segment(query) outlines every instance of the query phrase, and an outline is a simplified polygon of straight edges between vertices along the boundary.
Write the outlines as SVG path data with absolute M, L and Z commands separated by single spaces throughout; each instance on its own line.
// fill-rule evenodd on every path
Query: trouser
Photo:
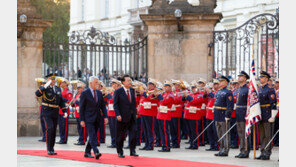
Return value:
M 44 120 L 46 131 L 46 141 L 47 151 L 54 151 L 55 140 L 56 136 L 56 132 L 58 121 L 58 115 L 50 115 L 52 116 L 48 115 L 50 116 L 42 116 L 43 121 Z
M 111 138 L 111 144 L 112 146 L 116 146 L 116 126 L 117 120 L 115 116 L 113 117 L 108 117 L 109 123 L 110 132 Z
M 106 138 L 105 127 L 104 120 L 103 116 L 101 116 L 100 121 L 100 123 L 98 131 L 99 135 L 98 136 L 98 142 L 101 143 L 105 143 L 105 136 Z
M 181 118 L 180 122 L 181 121 L 180 127 L 181 129 L 181 133 L 180 136 L 181 134 L 181 139 L 187 138 L 189 133 L 188 132 L 189 130 L 188 123 L 187 119 Z
M 170 150 L 170 132 L 169 127 L 170 121 L 168 120 L 164 120 L 158 119 L 159 125 L 159 130 L 162 143 L 162 149 L 166 150 Z
M 215 123 L 215 121 L 211 119 L 206 119 L 207 125 L 207 126 L 213 121 L 214 121 L 208 128 L 206 131 L 207 131 L 208 141 L 209 139 L 210 148 L 216 149 L 217 147 L 218 149 L 218 139 Z
M 171 139 L 172 145 L 172 146 L 179 147 L 180 147 L 180 118 L 178 117 L 171 117 L 171 120 L 169 124 L 170 128 Z
M 223 153 L 224 153 L 228 154 L 229 150 L 230 138 L 230 136 L 228 132 L 220 141 L 220 151 L 218 152 Z M 216 122 L 216 127 L 219 140 L 226 132 L 229 128 L 230 123 L 228 120 L 226 124 L 226 122 Z
M 45 122 L 40 113 L 40 120 L 42 131 L 42 140 L 44 140 L 45 142 L 46 138 L 46 131 Z
M 232 128 L 230 131 L 231 145 L 234 146 L 238 146 L 239 144 L 239 139 L 238 135 L 237 128 Z M 236 118 L 231 118 L 230 121 L 230 127 L 232 127 L 236 122 Z
M 97 147 L 98 143 L 98 139 L 97 132 L 99 128 L 100 124 L 100 120 L 98 119 L 99 120 L 95 120 L 97 121 L 92 123 L 86 122 L 86 128 L 88 133 L 89 139 L 86 146 L 85 153 L 91 153 L 91 148 L 95 154 L 100 152 L 99 151 Z
M 136 124 L 136 120 L 133 119 L 133 118 L 128 122 L 118 122 L 117 120 L 116 131 L 116 141 L 117 153 L 122 153 L 123 155 L 123 146 L 126 132 L 128 131 L 130 152 L 134 152 L 136 147 L 136 128 L 137 130 Z
M 198 148 L 199 144 L 199 139 L 195 140 L 199 134 L 198 131 L 198 120 L 194 120 L 189 119 L 185 120 L 188 122 L 189 128 L 189 137 L 190 147 L 194 148 Z
M 62 142 L 67 143 L 68 135 L 68 117 L 66 118 L 62 117 L 65 115 L 60 115 L 59 113 L 58 117 L 59 131 L 60 138 L 60 142 Z
M 157 118 L 155 116 L 154 118 L 154 126 L 155 140 L 155 145 L 162 145 L 160 134 L 159 127 L 160 129 L 159 125 L 159 122 Z
M 142 128 L 142 124 L 140 116 L 139 119 L 138 117 L 136 121 L 137 123 L 136 138 L 136 144 L 139 145 L 141 144 L 142 136 L 142 130 L 143 132 Z
M 278 131 L 279 127 L 279 117 L 277 117 L 275 118 L 274 127 L 274 131 L 273 136 L 275 132 L 276 133 Z M 278 147 L 279 143 L 279 132 L 275 137 L 273 141 L 275 146 L 276 144 Z
M 261 146 L 261 154 L 264 155 L 270 156 L 271 154 L 272 144 L 270 144 L 265 150 L 265 148 L 270 140 L 271 140 L 273 132 L 272 133 L 273 129 L 272 130 L 273 123 L 265 122 L 260 121 L 258 125 L 259 125 L 260 140 Z
M 256 124 L 252 126 L 256 126 L 255 127 L 255 134 L 256 138 L 255 136 L 256 142 L 255 140 L 256 144 L 255 142 L 256 146 L 256 149 L 260 148 L 259 147 L 259 141 L 260 143 L 259 138 L 260 138 L 259 129 L 258 123 L 254 123 Z M 250 141 L 250 148 L 253 149 L 253 127 L 252 127 L 251 132 L 249 136 L 252 136 L 252 139 Z
M 248 139 L 246 141 L 245 134 L 245 130 L 246 122 L 245 121 L 241 122 L 237 122 L 237 129 L 236 127 L 240 141 L 239 139 L 239 145 L 240 153 L 245 154 L 247 154 L 248 155 L 250 151 L 250 137 L 246 138 Z
M 80 119 L 78 118 L 76 118 L 77 124 L 77 128 L 79 136 L 78 143 L 80 143 L 85 144 L 85 143 L 87 140 L 87 132 L 86 127 L 81 127 L 80 123 Z
M 142 118 L 142 122 L 145 138 L 145 146 L 143 147 L 150 148 L 154 148 L 154 135 L 155 137 L 154 130 L 155 128 L 154 127 L 156 119 L 155 117 L 151 116 L 142 115 L 141 118 Z
M 203 115 L 199 121 L 198 119 L 198 125 L 199 129 L 198 127 L 198 132 L 200 133 L 204 130 L 206 121 L 205 120 L 206 117 L 204 116 Z M 199 140 L 199 144 L 201 145 L 205 145 L 205 144 L 207 140 L 207 137 L 206 132 L 207 134 L 206 130 L 202 135 L 201 137 L 200 135 L 201 140 Z

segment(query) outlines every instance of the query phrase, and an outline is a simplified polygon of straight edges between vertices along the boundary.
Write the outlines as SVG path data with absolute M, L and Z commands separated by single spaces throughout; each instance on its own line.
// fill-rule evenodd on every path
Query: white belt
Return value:
M 140 105 L 143 105 L 144 109 L 151 109 L 152 106 L 157 106 L 157 104 L 156 103 L 146 102 L 142 102 L 144 103 Z
M 206 109 L 206 106 L 204 102 L 201 107 L 201 109 L 204 109 L 202 110 Z
M 211 107 L 206 107 L 206 109 L 212 110 L 212 113 L 214 113 L 214 110 L 213 109 L 215 108 Z
M 184 108 L 189 110 L 189 113 L 196 113 L 197 110 L 201 110 L 201 108 L 198 108 L 196 107 L 191 106 L 189 107 Z
M 160 113 L 168 113 L 166 112 L 170 109 L 166 106 L 160 106 L 159 109 Z
M 113 104 L 108 104 L 108 108 L 109 112 L 110 110 L 114 111 Z
M 176 111 L 176 107 L 181 107 L 181 105 L 177 105 L 173 104 L 171 108 L 171 111 Z

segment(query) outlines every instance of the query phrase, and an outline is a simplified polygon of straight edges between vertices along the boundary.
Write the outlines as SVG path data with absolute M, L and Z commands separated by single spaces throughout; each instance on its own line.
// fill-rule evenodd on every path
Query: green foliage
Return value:
M 43 34 L 45 42 L 46 41 L 50 41 L 59 39 L 68 41 L 68 39 L 67 35 L 69 30 L 70 12 L 70 1 L 68 0 L 31 0 L 31 4 L 36 7 L 38 15 L 39 14 L 41 14 L 43 19 L 52 20 L 53 20 L 53 23 L 51 27 L 47 28 L 45 32 Z

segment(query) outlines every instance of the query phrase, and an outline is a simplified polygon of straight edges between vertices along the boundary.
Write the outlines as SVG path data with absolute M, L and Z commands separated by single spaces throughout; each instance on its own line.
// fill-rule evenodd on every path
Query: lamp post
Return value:
M 21 28 L 21 30 L 19 33 L 18 31 L 17 38 L 21 38 L 23 33 L 25 29 L 25 25 L 27 22 L 27 16 L 25 14 L 21 14 L 23 15 L 20 15 L 19 20 Z
M 175 16 L 177 20 L 178 31 L 183 31 L 183 25 L 180 24 L 180 20 L 182 16 L 182 11 L 180 9 L 176 9 L 174 13 Z

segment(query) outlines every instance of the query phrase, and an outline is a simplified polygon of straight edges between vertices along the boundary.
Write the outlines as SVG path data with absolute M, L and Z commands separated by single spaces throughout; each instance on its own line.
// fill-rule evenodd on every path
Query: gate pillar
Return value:
M 156 0 L 149 9 L 149 13 L 147 14 L 140 15 L 141 18 L 148 27 L 148 76 L 162 81 L 166 79 L 182 79 L 187 81 L 191 81 L 200 77 L 211 80 L 213 75 L 213 59 L 212 52 L 209 57 L 209 51 L 211 52 L 208 46 L 213 41 L 213 32 L 215 25 L 222 17 L 222 13 L 214 13 L 213 9 L 215 8 L 216 0 L 204 0 L 199 6 L 192 6 L 185 0 L 176 0 L 169 5 L 165 0 Z M 179 24 L 183 27 L 183 31 L 178 31 L 178 21 L 174 14 L 176 9 L 180 9 L 182 13 Z

